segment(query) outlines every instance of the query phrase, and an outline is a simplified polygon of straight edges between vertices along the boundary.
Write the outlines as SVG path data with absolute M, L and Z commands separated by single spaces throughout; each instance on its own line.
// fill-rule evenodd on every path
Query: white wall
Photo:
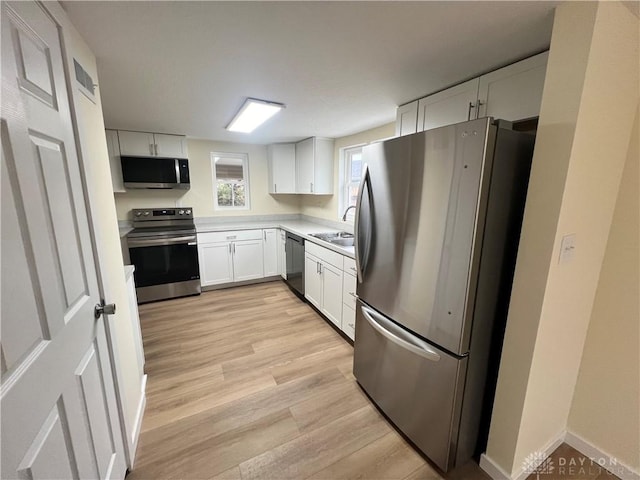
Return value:
M 636 113 L 632 140 L 629 148 L 599 281 L 568 422 L 568 428 L 571 432 L 615 458 L 640 473 L 640 351 L 638 347 L 640 339 L 640 310 L 639 303 L 640 281 L 640 170 L 640 151 L 639 147 L 640 109 Z
M 128 307 L 128 295 L 125 280 L 124 267 L 113 195 L 99 89 L 94 103 L 80 92 L 74 79 L 72 79 L 72 99 L 77 120 L 79 147 L 78 151 L 85 169 L 90 214 L 93 220 L 99 274 L 105 298 L 108 303 L 116 303 L 116 314 L 110 316 L 107 325 L 116 366 L 117 384 L 126 431 L 131 432 L 138 419 L 137 415 L 144 397 L 137 362 L 135 340 L 137 336 L 134 332 Z M 98 84 L 96 61 L 93 54 L 75 29 L 69 23 L 64 28 L 66 49 L 68 53 L 69 71 L 74 72 L 73 59 L 75 58 Z
M 189 191 L 171 190 L 130 190 L 125 193 L 115 193 L 118 220 L 128 220 L 130 210 L 134 208 L 185 206 L 193 207 L 195 217 L 251 215 L 300 213 L 300 197 L 296 195 L 269 195 L 268 190 L 267 159 L 267 147 L 263 145 L 245 144 L 188 139 L 188 148 L 191 182 L 191 187 Z M 213 151 L 232 153 L 247 153 L 249 161 L 250 210 L 214 210 L 213 184 L 210 155 Z
M 512 477 L 519 475 L 527 455 L 543 450 L 565 433 L 597 286 L 638 100 L 638 20 L 621 2 L 569 2 L 560 5 L 556 12 L 530 184 L 525 213 L 487 452 L 488 459 Z M 558 264 L 562 236 L 574 233 L 577 239 L 575 258 L 568 264 Z

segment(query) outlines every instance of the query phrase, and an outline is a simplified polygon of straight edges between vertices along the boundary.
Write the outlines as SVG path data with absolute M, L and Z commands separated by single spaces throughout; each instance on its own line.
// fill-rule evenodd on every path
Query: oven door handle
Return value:
M 131 248 L 151 246 L 165 246 L 179 244 L 196 245 L 196 235 L 190 236 L 185 236 L 166 238 L 148 238 L 144 239 L 134 238 L 128 238 L 128 246 Z

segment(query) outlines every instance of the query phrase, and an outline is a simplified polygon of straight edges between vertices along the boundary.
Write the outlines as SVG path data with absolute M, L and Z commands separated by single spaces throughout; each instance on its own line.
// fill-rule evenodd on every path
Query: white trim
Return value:
M 341 220 L 346 208 L 351 206 L 347 204 L 348 199 L 347 188 L 348 179 L 350 175 L 347 168 L 347 162 L 346 155 L 347 151 L 360 148 L 361 154 L 364 146 L 369 145 L 366 143 L 356 144 L 339 148 L 339 184 L 338 215 L 338 219 Z M 347 223 L 353 225 L 355 217 L 354 213 L 351 210 L 346 220 Z
M 542 449 L 544 455 L 541 459 L 540 463 L 550 456 L 563 442 L 570 446 L 595 463 L 618 477 L 622 480 L 640 480 L 640 474 L 627 465 L 621 462 L 611 455 L 600 449 L 581 437 L 570 431 L 563 431 L 557 438 L 549 443 L 546 448 Z M 483 452 L 479 461 L 480 468 L 494 480 L 525 480 L 529 474 L 522 469 L 515 476 L 511 476 L 506 472 L 494 461 Z
M 485 471 L 493 480 L 524 480 L 531 474 L 525 471 L 524 467 L 520 467 L 516 475 L 511 476 L 501 468 L 498 464 L 485 454 L 481 455 L 480 465 L 481 469 Z M 539 463 L 535 466 L 539 465 L 555 451 L 565 440 L 566 432 L 562 430 L 556 438 L 551 440 L 548 445 L 539 451 L 542 453 Z
M 494 480 L 510 480 L 510 476 L 497 464 L 490 458 L 489 458 L 485 453 L 481 454 L 479 465 L 482 470 L 486 473 Z
M 251 202 L 249 170 L 249 157 L 248 153 L 236 152 L 224 152 L 219 151 L 215 152 L 210 152 L 211 171 L 212 181 L 212 186 L 214 205 L 214 210 L 223 211 L 244 211 L 251 210 Z M 217 181 L 215 165 L 215 156 L 223 157 L 221 156 L 242 159 L 243 169 L 243 178 L 245 185 L 245 206 L 222 206 L 218 205 L 217 188 Z
M 607 453 L 571 431 L 567 431 L 564 442 L 571 446 L 603 468 L 609 471 L 623 480 L 640 480 L 640 473 L 634 470 L 627 465 L 622 463 L 613 456 Z
M 141 387 L 141 396 L 138 407 L 134 424 L 130 446 L 129 454 L 130 462 L 129 468 L 133 470 L 135 462 L 135 456 L 140 435 L 141 427 L 146 405 L 146 391 L 147 377 L 146 373 L 142 378 Z

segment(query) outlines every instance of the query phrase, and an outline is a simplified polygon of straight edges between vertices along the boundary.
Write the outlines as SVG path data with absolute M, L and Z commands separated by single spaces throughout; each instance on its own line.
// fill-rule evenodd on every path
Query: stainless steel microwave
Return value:
M 125 188 L 154 189 L 190 189 L 190 184 L 188 159 L 172 158 L 144 157 L 121 156 L 121 160 L 123 179 Z

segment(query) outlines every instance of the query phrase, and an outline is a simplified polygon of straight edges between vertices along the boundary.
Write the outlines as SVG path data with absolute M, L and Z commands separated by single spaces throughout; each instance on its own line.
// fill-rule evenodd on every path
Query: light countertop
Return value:
M 329 249 L 353 259 L 355 255 L 354 247 L 344 247 L 332 244 L 311 236 L 312 233 L 330 233 L 342 231 L 352 231 L 351 226 L 347 224 L 342 230 L 321 224 L 302 220 L 275 220 L 268 221 L 221 223 L 202 223 L 196 225 L 197 231 L 199 233 L 270 228 L 279 228 L 302 237 L 306 240 L 317 244 L 325 248 Z

